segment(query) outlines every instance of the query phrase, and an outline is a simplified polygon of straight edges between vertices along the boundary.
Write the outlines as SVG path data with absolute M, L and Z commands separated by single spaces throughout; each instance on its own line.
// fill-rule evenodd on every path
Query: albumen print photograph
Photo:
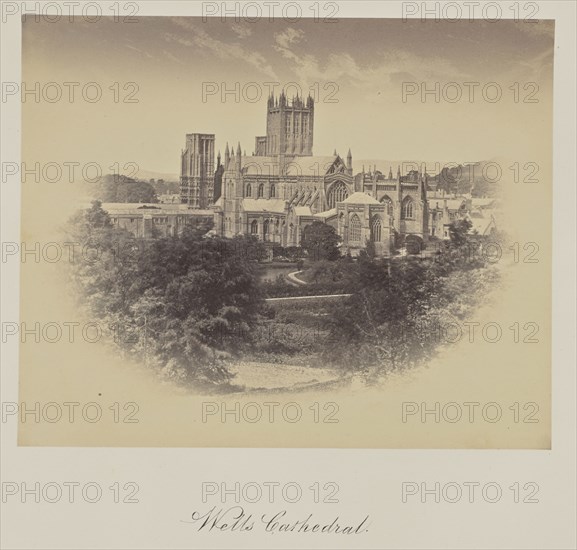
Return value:
M 554 20 L 449 21 L 337 17 L 311 13 L 305 18 L 138 17 L 64 18 L 53 23 L 31 15 L 22 20 L 22 82 L 8 91 L 22 98 L 22 162 L 5 168 L 21 180 L 21 241 L 4 252 L 20 261 L 20 321 L 5 324 L 3 338 L 19 341 L 19 446 L 169 447 L 263 447 L 543 449 L 551 448 L 551 292 Z

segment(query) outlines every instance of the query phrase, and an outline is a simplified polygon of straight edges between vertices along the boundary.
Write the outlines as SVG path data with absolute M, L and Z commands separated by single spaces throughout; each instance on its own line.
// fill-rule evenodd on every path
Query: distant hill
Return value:
M 397 167 L 400 167 L 402 176 L 411 170 L 420 168 L 424 162 L 428 174 L 437 174 L 445 165 L 450 164 L 446 160 L 433 160 L 411 159 L 398 160 L 376 159 L 358 159 L 353 158 L 353 171 L 355 174 L 361 172 L 364 164 L 366 172 L 372 171 L 375 165 L 378 170 L 387 175 L 391 169 L 395 177 L 397 172 Z
M 181 180 L 177 174 L 165 173 L 156 172 L 147 170 L 139 169 L 137 173 L 133 177 L 136 179 L 143 181 L 148 181 L 152 179 L 157 180 L 164 180 L 164 182 L 178 182 Z

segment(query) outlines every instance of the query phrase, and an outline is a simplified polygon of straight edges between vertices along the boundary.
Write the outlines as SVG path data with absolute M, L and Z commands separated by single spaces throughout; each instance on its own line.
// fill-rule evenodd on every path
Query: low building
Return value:
M 444 194 L 445 193 L 437 194 L 433 193 L 428 199 L 429 226 L 430 232 L 430 237 L 446 240 L 450 238 L 449 229 L 450 224 L 467 216 L 471 209 L 470 200 L 464 197 L 451 197 Z
M 128 203 L 103 203 L 102 207 L 109 215 L 114 226 L 128 231 L 138 238 L 150 238 L 174 236 L 180 235 L 186 226 L 208 223 L 212 224 L 214 215 L 212 210 L 191 209 L 185 204 L 170 204 L 154 203 L 150 204 Z
M 372 242 L 376 256 L 388 256 L 393 248 L 392 220 L 386 204 L 363 192 L 356 192 L 341 202 L 337 203 L 336 213 L 337 223 L 337 232 L 342 238 L 343 251 L 354 256 L 358 255 L 361 249 L 365 249 L 367 242 Z

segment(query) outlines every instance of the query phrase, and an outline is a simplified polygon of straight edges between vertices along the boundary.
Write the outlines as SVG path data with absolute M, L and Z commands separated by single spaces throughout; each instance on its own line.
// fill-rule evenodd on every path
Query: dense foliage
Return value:
M 341 238 L 334 227 L 319 221 L 316 221 L 304 228 L 301 243 L 302 248 L 306 251 L 309 258 L 315 261 L 322 260 L 335 260 L 340 256 L 340 252 L 338 246 L 341 240 Z
M 158 203 L 157 193 L 154 186 L 149 182 L 136 180 L 132 178 L 122 175 L 114 175 L 110 174 L 103 177 L 102 182 L 96 185 L 93 191 L 93 195 L 99 200 L 103 202 L 146 203 Z
M 471 224 L 458 222 L 451 227 L 451 242 L 436 255 L 425 257 L 406 256 L 392 261 L 373 259 L 366 253 L 359 258 L 356 283 L 352 295 L 342 307 L 335 311 L 330 334 L 330 345 L 325 346 L 324 359 L 347 369 L 375 377 L 420 363 L 431 357 L 439 346 L 446 343 L 446 327 L 463 320 L 494 284 L 497 276 L 496 271 L 486 266 L 482 255 L 478 253 L 479 243 L 467 235 Z
M 282 275 L 272 282 L 262 282 L 259 261 L 267 257 L 263 244 L 247 236 L 230 239 L 210 237 L 209 226 L 189 227 L 178 237 L 139 240 L 126 231 L 115 228 L 97 200 L 90 209 L 78 213 L 70 222 L 70 238 L 92 252 L 81 256 L 72 271 L 88 313 L 115 330 L 116 342 L 124 353 L 134 355 L 165 376 L 183 382 L 227 383 L 231 362 L 249 360 L 301 365 L 305 367 L 328 366 L 363 375 L 369 380 L 427 361 L 443 343 L 442 326 L 465 318 L 496 282 L 496 273 L 479 253 L 480 237 L 470 235 L 470 222 L 456 221 L 450 228 L 451 241 L 426 254 L 379 259 L 369 247 L 356 260 L 348 256 L 332 257 L 336 241 L 329 235 L 330 247 L 318 246 L 316 227 L 304 244 L 310 247 L 299 276 L 306 284 L 292 284 Z M 322 298 L 264 302 L 264 297 L 317 296 Z M 278 250 L 277 256 L 299 258 L 302 250 Z M 313 250 L 323 250 L 323 259 L 314 258 Z M 351 295 L 323 299 L 323 295 Z
M 435 178 L 437 181 L 437 190 L 444 190 L 450 196 L 454 194 L 459 196 L 465 194 L 471 193 L 473 197 L 497 197 L 499 185 L 497 180 L 500 178 L 495 178 L 493 162 L 487 162 L 483 161 L 478 163 L 443 167 L 441 171 Z
M 88 249 L 99 251 L 90 262 L 84 257 L 75 264 L 73 276 L 82 294 L 87 311 L 100 321 L 115 327 L 117 340 L 125 352 L 143 355 L 147 363 L 162 369 L 164 374 L 184 380 L 225 381 L 228 377 L 227 362 L 247 344 L 247 337 L 257 322 L 263 305 L 261 291 L 258 283 L 256 258 L 263 254 L 261 245 L 252 239 L 241 237 L 229 240 L 214 237 L 206 238 L 207 227 L 189 227 L 181 236 L 145 241 L 135 239 L 131 234 L 114 228 L 99 202 L 95 201 L 91 209 L 79 213 L 71 222 L 70 232 L 76 242 L 88 243 Z

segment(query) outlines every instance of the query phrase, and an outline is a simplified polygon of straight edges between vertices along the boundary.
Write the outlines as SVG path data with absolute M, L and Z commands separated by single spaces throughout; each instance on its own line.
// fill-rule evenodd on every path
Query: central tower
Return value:
M 305 103 L 298 95 L 289 103 L 283 91 L 278 98 L 269 97 L 267 105 L 267 136 L 256 137 L 255 152 L 256 156 L 312 156 L 314 125 L 314 99 L 309 95 Z

